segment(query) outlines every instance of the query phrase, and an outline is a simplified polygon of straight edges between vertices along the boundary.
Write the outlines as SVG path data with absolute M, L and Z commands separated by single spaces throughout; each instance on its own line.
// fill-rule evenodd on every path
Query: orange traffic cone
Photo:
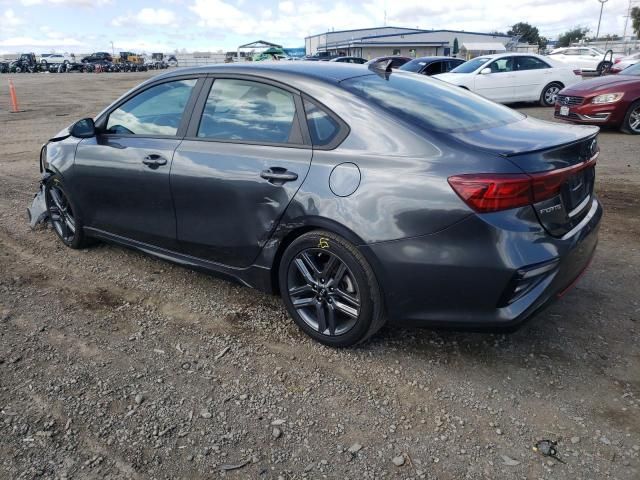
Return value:
M 11 105 L 11 113 L 16 113 L 20 112 L 17 98 L 14 85 L 12 81 L 13 80 L 9 80 L 9 89 Z

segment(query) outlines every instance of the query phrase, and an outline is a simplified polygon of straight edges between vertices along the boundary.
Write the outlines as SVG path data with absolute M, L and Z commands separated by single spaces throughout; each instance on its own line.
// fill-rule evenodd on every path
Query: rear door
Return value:
M 207 260 L 234 267 L 243 267 L 251 265 L 268 239 L 291 200 L 304 180 L 309 169 L 312 155 L 303 121 L 304 113 L 299 94 L 286 86 L 253 77 L 228 76 L 209 79 L 203 89 L 189 126 L 187 136 L 176 151 L 171 172 L 171 184 L 176 212 L 178 241 L 183 252 Z
M 174 152 L 186 130 L 190 110 L 195 102 L 197 77 L 171 79 L 148 87 L 125 99 L 109 113 L 96 137 L 82 140 L 77 148 L 73 172 L 74 193 L 82 206 L 83 220 L 87 226 L 142 242 L 170 249 L 176 248 L 176 224 L 169 180 L 169 175 Z
M 549 83 L 549 75 L 552 71 L 549 65 L 543 61 L 535 57 L 529 56 L 516 56 L 514 59 L 514 93 L 517 100 L 524 101 L 533 101 L 539 99 L 543 87 Z
M 513 70 L 513 57 L 502 57 L 495 60 L 482 68 L 491 68 L 491 73 L 487 74 L 476 73 L 474 84 L 474 91 L 483 96 L 494 101 L 506 103 L 514 101 L 515 89 L 515 76 Z

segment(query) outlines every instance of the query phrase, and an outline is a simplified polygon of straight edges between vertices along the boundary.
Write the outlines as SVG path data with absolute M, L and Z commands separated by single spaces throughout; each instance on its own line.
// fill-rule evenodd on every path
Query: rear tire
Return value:
M 563 85 L 558 82 L 552 82 L 545 87 L 542 92 L 540 98 L 540 106 L 547 107 L 554 106 L 557 98 L 558 93 L 563 89 Z
M 626 133 L 637 135 L 640 135 L 640 99 L 631 105 L 628 110 L 621 126 L 621 130 Z
M 290 315 L 301 330 L 314 339 L 326 345 L 334 347 L 348 347 L 365 341 L 378 331 L 385 323 L 382 295 L 377 281 L 369 264 L 355 246 L 343 238 L 331 232 L 317 230 L 302 235 L 293 241 L 284 252 L 279 269 L 279 286 L 284 303 Z

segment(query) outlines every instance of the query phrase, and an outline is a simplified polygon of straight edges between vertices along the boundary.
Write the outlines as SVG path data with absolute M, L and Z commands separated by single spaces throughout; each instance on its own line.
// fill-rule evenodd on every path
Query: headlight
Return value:
M 614 103 L 618 101 L 623 97 L 624 93 L 607 93 L 609 94 L 604 94 L 594 97 L 592 101 L 593 104 L 607 104 Z

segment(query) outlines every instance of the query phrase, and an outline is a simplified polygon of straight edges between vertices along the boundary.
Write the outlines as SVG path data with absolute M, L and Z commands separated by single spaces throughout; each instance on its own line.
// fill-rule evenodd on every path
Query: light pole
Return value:
M 602 16 L 604 4 L 609 0 L 598 0 L 601 4 L 601 9 L 600 14 L 597 31 L 596 37 L 596 41 L 598 40 Z

